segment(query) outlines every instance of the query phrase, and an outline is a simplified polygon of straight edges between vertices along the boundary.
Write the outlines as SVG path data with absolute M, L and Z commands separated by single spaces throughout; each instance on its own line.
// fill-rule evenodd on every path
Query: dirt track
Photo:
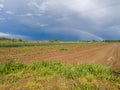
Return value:
M 68 62 L 67 63 L 69 62 L 72 63 L 76 62 L 85 63 L 97 63 L 111 66 L 119 68 L 120 66 L 120 47 L 118 43 L 117 45 L 119 46 L 115 47 L 115 44 L 109 44 L 111 45 L 102 46 L 88 49 L 78 50 L 69 51 L 54 53 L 43 54 L 42 57 L 43 58 L 51 60 L 59 60 L 64 62 Z
M 116 44 L 110 43 L 111 44 L 101 45 L 95 46 L 87 48 L 76 48 L 68 50 L 63 51 L 59 51 L 55 50 L 54 49 L 52 46 L 50 47 L 51 49 L 42 53 L 40 52 L 41 53 L 37 52 L 43 49 L 39 49 L 39 47 L 34 47 L 32 50 L 30 46 L 28 49 L 28 51 L 21 52 L 22 47 L 18 48 L 8 48 L 4 49 L 4 52 L 2 53 L 0 53 L 0 61 L 5 60 L 11 59 L 17 61 L 17 60 L 21 60 L 25 62 L 29 62 L 33 60 L 50 60 L 54 61 L 52 60 L 57 60 L 67 63 L 78 63 L 76 62 L 83 63 L 96 63 L 112 66 L 118 68 L 120 67 L 120 44 Z M 74 47 L 74 45 L 70 47 L 70 48 Z M 59 47 L 58 45 L 57 47 Z M 45 46 L 44 48 L 46 48 Z

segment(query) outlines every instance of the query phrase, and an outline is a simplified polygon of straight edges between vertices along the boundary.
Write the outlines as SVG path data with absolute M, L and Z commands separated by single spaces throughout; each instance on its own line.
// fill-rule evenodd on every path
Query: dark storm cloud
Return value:
M 19 0 L 21 1 L 15 0 L 0 0 L 0 30 L 1 34 L 0 35 L 8 33 L 11 34 L 8 36 L 12 37 L 12 35 L 21 36 L 27 37 L 30 39 L 57 39 L 55 38 L 64 39 L 69 39 L 73 40 L 75 39 L 77 40 L 82 39 L 86 40 L 94 39 L 98 40 L 109 39 L 120 39 L 120 14 L 119 10 L 120 6 L 120 1 L 118 0 L 112 1 L 114 0 L 101 0 L 103 1 L 97 0 L 47 0 Z

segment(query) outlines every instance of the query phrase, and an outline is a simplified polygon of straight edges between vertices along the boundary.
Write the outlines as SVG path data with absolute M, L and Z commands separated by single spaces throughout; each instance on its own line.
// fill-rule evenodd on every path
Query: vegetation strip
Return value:
M 23 43 L 25 42 L 17 42 L 19 43 L 15 42 L 17 43 L 0 43 L 0 47 L 16 47 L 29 46 L 45 46 L 54 45 L 58 45 L 69 44 L 71 43 L 36 43 L 32 42 L 34 43 L 27 42 Z
M 43 90 L 47 88 L 47 90 L 51 89 L 50 88 L 59 90 L 63 89 L 68 90 L 97 90 L 102 88 L 103 89 L 108 89 L 119 90 L 120 88 L 120 78 L 118 75 L 117 77 L 112 74 L 113 71 L 112 71 L 111 67 L 108 67 L 96 64 L 66 64 L 59 62 L 43 62 L 45 61 L 37 62 L 33 62 L 27 65 L 21 62 L 17 62 L 9 61 L 8 62 L 0 63 L 0 89 L 4 90 L 5 89 L 9 87 L 10 88 L 13 90 L 15 90 L 19 88 L 26 88 L 33 89 L 37 90 L 36 89 L 40 90 L 43 89 Z M 51 83 L 54 85 L 49 84 Z M 52 83 L 53 81 L 55 83 Z M 20 83 L 23 82 L 25 83 Z M 18 85 L 20 86 L 17 86 Z M 29 86 L 30 85 L 32 86 Z

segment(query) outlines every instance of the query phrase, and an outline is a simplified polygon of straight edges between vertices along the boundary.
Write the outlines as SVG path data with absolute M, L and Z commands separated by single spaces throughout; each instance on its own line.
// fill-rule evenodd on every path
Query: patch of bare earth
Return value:
M 101 44 L 94 45 L 94 44 L 90 46 L 81 48 L 78 47 L 82 45 L 78 44 L 64 45 L 46 46 L 42 46 L 28 47 L 22 47 L 8 48 L 4 48 L 0 49 L 0 61 L 12 60 L 17 61 L 23 61 L 27 63 L 32 61 L 49 60 L 54 61 L 58 60 L 63 62 L 66 63 L 78 63 L 76 62 L 83 63 L 97 63 L 105 65 L 107 65 L 119 68 L 120 64 L 120 44 L 118 43 L 116 48 L 115 45 L 116 44 L 111 43 L 109 44 L 105 44 L 101 45 Z M 61 48 L 67 48 L 67 50 L 61 50 Z M 85 45 L 87 45 L 86 43 Z M 83 45 L 84 47 L 84 44 Z

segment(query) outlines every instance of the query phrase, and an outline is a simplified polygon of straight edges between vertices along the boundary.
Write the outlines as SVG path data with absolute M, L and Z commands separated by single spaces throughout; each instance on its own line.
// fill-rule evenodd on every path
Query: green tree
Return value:
M 19 43 L 20 42 L 24 41 L 22 39 L 18 39 Z
M 92 42 L 96 42 L 96 40 L 92 40 Z

